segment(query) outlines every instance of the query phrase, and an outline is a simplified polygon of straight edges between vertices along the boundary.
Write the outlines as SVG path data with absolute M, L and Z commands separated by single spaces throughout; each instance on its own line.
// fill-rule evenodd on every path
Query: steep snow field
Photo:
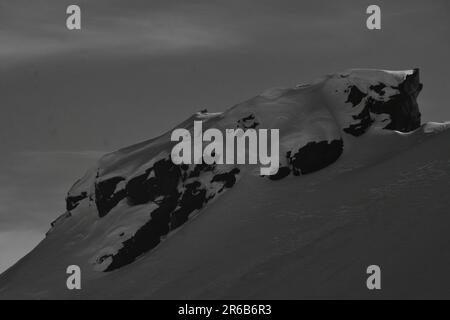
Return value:
M 203 119 L 206 128 L 280 128 L 281 173 L 275 177 L 260 177 L 254 165 L 174 166 L 166 160 L 171 148 L 170 133 L 106 156 L 69 190 L 67 201 L 68 211 L 55 221 L 45 240 L 34 250 L 0 277 L 0 299 L 13 298 L 40 299 L 105 299 L 286 298 L 450 298 L 450 255 L 449 178 L 450 172 L 449 123 L 430 123 L 421 126 L 416 98 L 422 87 L 417 70 L 394 72 L 367 70 L 353 70 L 341 74 L 331 75 L 313 84 L 289 89 L 271 89 L 221 114 L 197 114 L 179 126 L 191 129 L 194 119 Z M 380 265 L 382 273 L 382 291 L 369 291 L 366 287 L 366 268 L 373 264 Z M 69 291 L 66 287 L 66 267 L 78 264 L 82 270 L 82 291 Z

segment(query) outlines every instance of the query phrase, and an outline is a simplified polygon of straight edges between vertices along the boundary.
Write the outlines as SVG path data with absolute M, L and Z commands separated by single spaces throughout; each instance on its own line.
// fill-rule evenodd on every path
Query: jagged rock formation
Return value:
M 67 212 L 54 222 L 43 247 L 54 246 L 57 242 L 66 241 L 71 244 L 57 253 L 89 269 L 89 279 L 98 279 L 102 273 L 119 272 L 139 260 L 152 261 L 164 265 L 165 256 L 154 253 L 165 240 L 181 229 L 195 239 L 195 228 L 185 225 L 198 215 L 200 220 L 205 215 L 227 208 L 245 220 L 247 215 L 253 219 L 250 223 L 256 235 L 269 227 L 249 213 L 258 210 L 267 218 L 271 215 L 257 202 L 251 201 L 257 198 L 262 204 L 264 197 L 283 200 L 282 209 L 303 213 L 302 205 L 287 197 L 288 190 L 273 197 L 284 188 L 298 187 L 298 198 L 307 203 L 308 193 L 339 179 L 343 175 L 386 160 L 402 150 L 407 150 L 449 126 L 431 123 L 421 127 L 421 116 L 416 99 L 422 88 L 419 78 L 419 70 L 408 71 L 352 70 L 339 74 L 330 75 L 314 83 L 293 88 L 268 90 L 222 113 L 199 112 L 178 126 L 192 131 L 194 121 L 202 121 L 205 129 L 216 128 L 224 132 L 227 128 L 256 129 L 280 129 L 280 166 L 277 174 L 261 178 L 255 165 L 192 164 L 174 165 L 169 156 L 174 143 L 169 140 L 171 131 L 157 138 L 106 155 L 71 188 L 66 199 Z M 249 238 L 238 231 L 247 224 L 216 217 L 236 226 L 236 234 L 229 234 L 229 239 Z M 230 258 L 238 248 L 223 247 L 222 255 Z M 192 247 L 192 251 L 212 252 L 218 250 Z M 154 286 L 162 286 L 152 270 Z M 166 250 L 178 251 L 169 245 Z M 255 236 L 256 241 L 262 241 L 260 236 Z M 248 199 L 242 198 L 242 194 L 248 194 Z M 302 186 L 307 183 L 311 191 Z M 170 279 L 181 277 L 178 273 Z M 265 255 L 259 254 L 255 261 Z M 353 187 L 342 185 L 343 189 Z M 248 261 L 242 264 L 249 267 Z M 320 206 L 313 210 L 320 211 Z

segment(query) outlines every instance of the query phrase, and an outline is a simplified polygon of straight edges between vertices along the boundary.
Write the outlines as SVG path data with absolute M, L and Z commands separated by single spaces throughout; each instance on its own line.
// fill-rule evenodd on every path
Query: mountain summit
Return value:
M 173 164 L 170 155 L 175 142 L 170 140 L 172 130 L 158 137 L 106 155 L 71 188 L 66 199 L 67 211 L 52 223 L 52 227 L 40 245 L 0 277 L 0 298 L 293 298 L 450 297 L 450 289 L 435 283 L 449 283 L 448 268 L 450 264 L 449 219 L 450 156 L 448 123 L 421 123 L 421 114 L 416 100 L 422 88 L 418 70 L 398 71 L 355 69 L 325 77 L 313 83 L 286 89 L 270 89 L 221 113 L 199 112 L 176 127 L 193 131 L 195 121 L 201 121 L 204 129 L 214 128 L 224 133 L 227 129 L 279 129 L 279 169 L 275 175 L 261 176 L 257 164 Z M 375 295 L 366 289 L 367 266 L 379 265 L 383 272 L 383 290 Z M 66 287 L 66 267 L 77 264 L 82 269 L 82 291 L 69 291 Z

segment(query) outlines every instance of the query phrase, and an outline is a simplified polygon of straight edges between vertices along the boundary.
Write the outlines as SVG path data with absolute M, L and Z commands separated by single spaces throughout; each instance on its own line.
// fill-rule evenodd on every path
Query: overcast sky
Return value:
M 421 68 L 424 89 L 419 100 L 424 120 L 449 120 L 450 65 L 448 61 L 450 54 L 450 4 L 449 0 L 361 1 L 199 0 L 191 1 L 121 0 L 72 1 L 60 0 L 0 0 L 0 146 L 2 154 L 0 161 L 0 272 L 36 244 L 48 228 L 50 221 L 64 211 L 64 196 L 70 186 L 102 153 L 150 138 L 171 128 L 197 110 L 221 111 L 270 87 L 289 86 L 310 81 L 324 74 L 354 68 L 410 69 L 416 67 Z M 69 4 L 78 4 L 82 11 L 82 31 L 70 31 L 65 28 L 66 9 Z M 378 4 L 382 11 L 382 31 L 370 31 L 365 28 L 366 9 L 369 4 Z

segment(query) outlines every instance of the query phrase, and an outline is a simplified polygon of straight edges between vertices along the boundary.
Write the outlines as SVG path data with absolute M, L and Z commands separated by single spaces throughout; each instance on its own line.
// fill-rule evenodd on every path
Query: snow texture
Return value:
M 270 89 L 221 113 L 210 114 L 205 111 L 195 114 L 177 127 L 192 130 L 194 121 L 202 121 L 205 128 L 280 129 L 280 169 L 275 176 L 261 177 L 255 165 L 174 165 L 170 159 L 170 151 L 174 144 L 170 139 L 171 130 L 159 137 L 106 155 L 72 187 L 67 196 L 67 211 L 54 222 L 44 241 L 32 252 L 0 277 L 0 298 L 253 298 L 370 297 L 365 285 L 365 267 L 374 263 L 382 265 L 388 272 L 386 277 L 395 284 L 383 291 L 384 297 L 426 297 L 450 295 L 449 289 L 432 283 L 439 280 L 436 272 L 449 266 L 448 216 L 450 173 L 449 123 L 429 123 L 422 126 L 416 99 L 422 88 L 418 70 L 400 71 L 365 70 L 357 69 L 327 76 L 311 84 L 285 89 Z M 83 291 L 73 292 L 65 289 L 65 268 L 74 263 L 83 269 Z M 413 276 L 421 277 L 410 287 L 408 282 Z

